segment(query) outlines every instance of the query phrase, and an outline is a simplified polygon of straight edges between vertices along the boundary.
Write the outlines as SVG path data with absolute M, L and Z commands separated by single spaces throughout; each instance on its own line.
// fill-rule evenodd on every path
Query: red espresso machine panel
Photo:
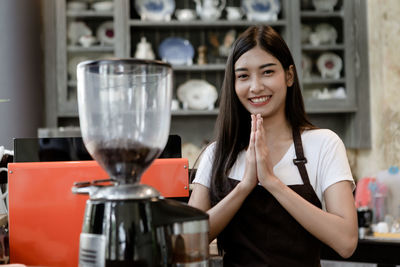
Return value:
M 91 181 L 109 178 L 106 172 L 94 161 L 82 161 L 76 162 L 70 161 L 65 162 L 13 163 L 8 165 L 9 174 L 8 178 L 9 188 L 9 220 L 10 262 L 36 266 L 67 267 L 78 266 L 79 246 L 79 237 L 82 229 L 83 215 L 88 195 L 77 195 L 72 193 L 73 182 Z M 147 184 L 154 187 L 165 197 L 172 197 L 176 198 L 189 196 L 188 160 L 183 158 L 157 159 L 154 162 L 142 176 L 141 183 Z

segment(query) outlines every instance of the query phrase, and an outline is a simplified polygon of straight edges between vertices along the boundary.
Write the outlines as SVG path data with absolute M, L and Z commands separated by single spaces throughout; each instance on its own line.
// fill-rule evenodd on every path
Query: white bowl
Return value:
M 178 87 L 177 92 L 177 97 L 183 104 L 184 109 L 201 110 L 210 110 L 214 108 L 214 104 L 218 97 L 217 91 L 215 87 L 204 80 L 193 79 L 187 81 Z
M 326 11 L 331 12 L 333 11 L 336 4 L 337 4 L 338 0 L 313 0 L 312 3 L 317 11 Z
M 225 9 L 227 13 L 227 20 L 233 21 L 238 20 L 240 20 L 242 17 L 244 12 L 243 11 L 241 7 L 230 6 L 226 6 Z
M 92 8 L 97 11 L 109 11 L 113 10 L 114 5 L 113 2 L 109 1 L 99 1 L 101 2 L 96 2 L 92 4 Z
M 191 9 L 179 9 L 175 11 L 175 15 L 179 21 L 191 21 L 196 19 L 196 14 L 195 10 Z
M 96 37 L 95 37 L 91 35 L 84 35 L 79 38 L 79 43 L 84 47 L 89 47 L 93 45 L 97 41 Z

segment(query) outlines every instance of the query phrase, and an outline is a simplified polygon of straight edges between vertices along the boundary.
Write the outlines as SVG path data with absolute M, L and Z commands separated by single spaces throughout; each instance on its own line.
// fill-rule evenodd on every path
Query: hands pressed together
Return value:
M 242 183 L 247 188 L 252 189 L 259 183 L 265 188 L 267 189 L 271 183 L 277 179 L 274 175 L 273 170 L 273 166 L 270 159 L 270 152 L 267 147 L 265 138 L 266 138 L 263 126 L 263 119 L 260 114 L 254 115 L 253 113 L 251 116 L 251 128 L 250 139 L 248 148 L 246 152 L 246 162 L 245 171 Z

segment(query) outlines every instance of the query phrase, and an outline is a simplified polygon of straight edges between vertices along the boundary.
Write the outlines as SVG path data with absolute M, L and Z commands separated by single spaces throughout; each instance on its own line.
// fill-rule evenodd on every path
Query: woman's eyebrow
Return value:
M 264 69 L 262 68 L 278 65 L 275 63 L 266 63 L 268 64 L 264 64 L 259 67 L 259 69 Z
M 238 68 L 234 70 L 236 71 L 235 72 L 243 71 L 247 71 L 249 69 L 245 68 Z
M 275 63 L 266 63 L 268 64 L 264 64 L 260 66 L 259 65 L 259 69 L 262 69 L 268 67 L 278 65 Z M 238 68 L 234 70 L 236 71 L 235 72 L 243 71 L 247 71 L 249 69 L 245 68 Z

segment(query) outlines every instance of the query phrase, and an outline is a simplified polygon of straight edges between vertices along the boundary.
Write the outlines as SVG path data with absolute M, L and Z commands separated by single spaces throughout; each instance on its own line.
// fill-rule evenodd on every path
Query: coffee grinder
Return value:
M 168 139 L 171 116 L 170 112 L 172 88 L 172 67 L 165 62 L 130 59 L 114 59 L 110 60 L 89 61 L 80 63 L 77 68 L 79 117 L 83 141 L 89 153 L 110 176 L 110 180 L 100 180 L 84 183 L 76 183 L 72 192 L 89 194 L 90 198 L 87 202 L 80 241 L 79 267 L 144 266 L 208 266 L 208 214 L 177 201 L 163 198 L 155 188 L 139 183 L 142 174 L 153 161 L 162 151 Z

